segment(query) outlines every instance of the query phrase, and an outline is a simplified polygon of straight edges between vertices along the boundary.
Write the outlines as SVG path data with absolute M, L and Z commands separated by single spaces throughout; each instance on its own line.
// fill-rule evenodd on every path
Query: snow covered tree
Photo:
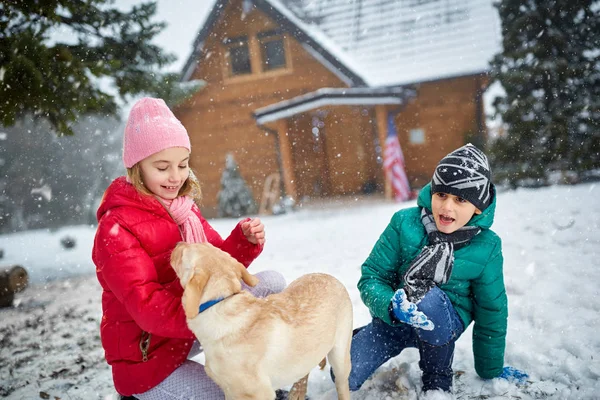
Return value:
M 83 134 L 70 137 L 56 137 L 47 121 L 38 121 L 28 118 L 18 120 L 15 125 L 0 132 L 0 233 L 14 232 L 27 229 L 56 228 L 67 225 L 96 223 L 95 214 L 99 199 L 112 179 L 122 173 L 122 132 L 125 124 L 114 119 L 87 116 L 77 121 L 73 128 Z
M 221 189 L 218 195 L 218 213 L 220 217 L 239 217 L 250 214 L 255 213 L 257 209 L 256 203 L 248 186 L 240 174 L 238 165 L 234 159 L 233 155 L 229 154 L 226 157 L 226 164 L 221 179 Z
M 503 52 L 497 55 L 492 63 L 492 78 L 500 82 L 506 92 L 506 96 L 497 98 L 494 104 L 506 127 L 507 134 L 494 143 L 491 150 L 493 161 L 513 185 L 525 178 L 532 178 L 541 183 L 547 182 L 547 170 L 572 171 L 578 173 L 600 166 L 600 2 L 592 0 L 501 0 L 497 6 L 502 23 Z
M 98 114 L 114 116 L 118 112 L 117 99 L 142 93 L 164 97 L 179 95 L 173 85 L 179 85 L 176 74 L 162 74 L 158 70 L 174 60 L 174 56 L 163 52 L 161 48 L 151 43 L 153 39 L 165 27 L 165 23 L 152 21 L 156 11 L 156 2 L 142 3 L 125 12 L 113 6 L 113 0 L 74 0 L 34 1 L 8 0 L 0 3 L 0 124 L 6 127 L 14 125 L 15 121 L 25 115 L 34 115 L 48 120 L 55 131 L 61 134 L 72 134 L 74 121 L 84 114 Z

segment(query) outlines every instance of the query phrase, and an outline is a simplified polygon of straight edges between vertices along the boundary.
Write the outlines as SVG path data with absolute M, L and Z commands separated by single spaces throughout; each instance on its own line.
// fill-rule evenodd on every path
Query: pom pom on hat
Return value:
M 487 156 L 480 150 L 470 143 L 460 148 L 455 150 L 443 158 L 436 167 L 431 184 L 432 193 L 442 192 L 458 196 L 469 201 L 481 211 L 485 210 L 491 202 L 493 192 L 491 180 L 491 171 Z
M 171 147 L 183 147 L 191 152 L 191 145 L 186 129 L 174 115 L 162 99 L 150 98 L 143 98 L 136 102 L 130 112 L 124 134 L 123 151 L 123 161 L 126 168 L 130 168 L 140 161 L 151 155 Z

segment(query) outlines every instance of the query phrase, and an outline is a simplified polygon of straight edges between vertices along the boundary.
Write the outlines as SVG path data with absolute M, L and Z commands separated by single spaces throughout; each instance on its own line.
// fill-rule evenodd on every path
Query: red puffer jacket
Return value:
M 182 240 L 178 227 L 163 206 L 153 197 L 140 194 L 122 177 L 117 179 L 108 187 L 97 213 L 98 224 L 92 255 L 99 281 L 103 289 L 102 301 L 103 313 L 100 329 L 106 360 L 112 367 L 113 378 L 116 390 L 123 395 L 142 393 L 157 385 L 185 361 L 195 337 L 187 327 L 181 301 L 183 290 L 170 263 L 170 255 L 176 244 Z M 201 215 L 196 207 L 195 211 L 201 220 L 208 242 L 227 252 L 247 267 L 262 252 L 262 246 L 247 242 L 239 223 L 224 241 Z

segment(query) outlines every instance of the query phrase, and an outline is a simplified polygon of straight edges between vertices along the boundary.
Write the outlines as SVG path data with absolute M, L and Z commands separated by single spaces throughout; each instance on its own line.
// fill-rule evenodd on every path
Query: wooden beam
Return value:
M 295 182 L 295 177 L 292 153 L 292 146 L 287 133 L 288 128 L 286 119 L 281 119 L 277 121 L 277 131 L 279 147 L 281 158 L 281 164 L 285 191 L 286 195 L 297 201 L 297 194 Z
M 256 32 L 252 32 L 252 33 L 248 35 L 249 56 L 251 65 L 252 73 L 251 75 L 255 76 L 262 73 L 262 68 L 261 49 L 260 44 L 256 36 Z
M 388 110 L 385 105 L 375 105 L 376 117 L 377 129 L 379 141 L 381 149 L 381 156 L 383 159 L 384 155 L 386 142 L 387 130 L 387 118 Z M 383 167 L 382 172 L 384 175 L 384 193 L 386 199 L 391 200 L 392 198 L 392 189 L 390 180 L 388 178 Z

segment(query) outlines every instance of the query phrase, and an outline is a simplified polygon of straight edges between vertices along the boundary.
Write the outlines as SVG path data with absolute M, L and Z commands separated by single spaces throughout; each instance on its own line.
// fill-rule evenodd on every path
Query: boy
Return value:
M 495 206 L 495 189 L 490 179 L 490 169 L 486 155 L 470 143 L 445 156 L 436 168 L 431 182 L 420 193 L 417 207 L 399 210 L 394 216 L 363 265 L 358 287 L 363 301 L 373 316 L 372 322 L 358 331 L 352 340 L 350 390 L 358 390 L 377 368 L 409 346 L 419 348 L 424 393 L 430 390 L 450 391 L 452 384 L 452 364 L 455 342 L 473 320 L 473 348 L 476 372 L 484 379 L 499 377 L 522 380 L 527 376 L 511 367 L 503 368 L 507 319 L 507 301 L 502 272 L 503 261 L 500 238 L 489 229 L 493 221 Z

